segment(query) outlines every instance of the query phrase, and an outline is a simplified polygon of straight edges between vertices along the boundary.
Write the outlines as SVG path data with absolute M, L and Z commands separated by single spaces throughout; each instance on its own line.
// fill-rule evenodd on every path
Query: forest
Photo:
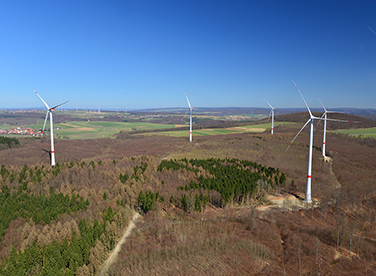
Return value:
M 53 168 L 38 164 L 32 167 L 25 165 L 21 168 L 1 165 L 1 173 L 0 213 L 2 218 L 0 226 L 1 248 L 1 275 L 84 275 L 88 273 L 95 274 L 99 268 L 107 253 L 113 249 L 120 231 L 126 226 L 132 213 L 128 205 L 124 205 L 124 199 L 117 200 L 113 205 L 112 194 L 106 190 L 87 189 L 88 181 L 93 181 L 93 186 L 98 187 L 99 183 L 110 182 L 112 175 L 108 175 L 108 167 L 105 163 L 115 167 L 117 160 L 111 162 L 91 161 L 87 165 L 85 161 L 57 164 Z M 137 175 L 138 168 L 145 168 L 144 162 L 138 165 L 138 160 L 133 158 L 133 176 Z M 94 178 L 95 170 L 103 176 Z M 71 183 L 81 184 L 72 187 Z
M 15 138 L 11 138 L 2 136 L 0 136 L 0 149 L 4 149 L 18 147 L 20 144 L 19 140 Z
M 120 240 L 136 211 L 141 215 L 134 229 L 121 248 L 116 260 L 107 271 L 107 275 L 182 275 L 186 274 L 205 275 L 210 274 L 229 275 L 240 274 L 263 275 L 371 275 L 375 273 L 376 244 L 373 239 L 376 233 L 376 187 L 374 166 L 376 162 L 376 142 L 372 139 L 364 139 L 328 133 L 327 150 L 333 162 L 322 162 L 319 136 L 315 138 L 312 179 L 314 204 L 302 208 L 285 199 L 288 195 L 300 200 L 304 198 L 305 186 L 308 131 L 303 131 L 289 151 L 284 151 L 300 126 L 287 125 L 275 127 L 275 135 L 244 133 L 195 138 L 192 144 L 181 138 L 132 135 L 110 139 L 72 141 L 56 140 L 57 165 L 49 167 L 48 158 L 40 149 L 49 147 L 37 139 L 19 139 L 20 146 L 0 150 L 0 210 L 2 218 L 0 225 L 0 275 L 99 275 L 106 260 Z M 272 197 L 281 198 L 280 208 L 273 205 Z

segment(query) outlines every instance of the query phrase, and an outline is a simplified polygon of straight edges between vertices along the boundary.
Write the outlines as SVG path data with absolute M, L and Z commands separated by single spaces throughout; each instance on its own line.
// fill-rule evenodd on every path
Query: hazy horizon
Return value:
M 117 112 L 168 112 L 168 110 L 178 110 L 184 111 L 189 108 L 183 107 L 171 107 L 149 108 L 133 108 L 129 109 L 123 108 L 112 108 L 100 107 L 100 112 L 104 112 L 108 111 L 113 112 L 119 111 Z M 259 107 L 239 107 L 230 106 L 226 107 L 195 107 L 193 112 L 208 109 L 247 109 L 252 110 L 256 109 L 263 110 L 269 112 L 271 108 Z M 42 111 L 46 111 L 46 108 L 41 106 L 42 107 L 29 107 L 21 108 L 17 107 L 13 108 L 1 108 L 2 111 L 35 111 L 33 110 Z M 357 110 L 372 111 L 376 112 L 376 108 L 366 108 L 344 107 L 340 107 L 334 108 L 326 107 L 326 109 L 331 111 L 352 110 Z M 74 108 L 58 108 L 57 111 L 82 111 L 97 111 L 98 113 L 98 108 L 82 107 L 78 107 Z M 304 112 L 308 110 L 303 107 L 287 107 L 285 108 L 275 108 L 276 113 L 278 110 L 285 111 L 290 110 L 300 112 Z M 324 110 L 319 107 L 310 107 L 311 111 L 320 112 Z

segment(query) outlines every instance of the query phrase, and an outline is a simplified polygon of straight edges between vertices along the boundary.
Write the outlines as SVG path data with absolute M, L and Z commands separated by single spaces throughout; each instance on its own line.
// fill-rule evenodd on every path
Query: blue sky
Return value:
M 192 107 L 267 107 L 264 98 L 277 108 L 305 107 L 291 80 L 296 82 L 311 107 L 320 107 L 316 94 L 328 108 L 343 107 L 376 108 L 376 35 L 371 32 L 368 27 L 376 31 L 376 1 L 221 1 L 188 0 L 88 1 L 0 1 L 0 108 L 14 108 L 43 107 L 42 103 L 32 90 L 36 90 L 51 106 L 69 100 L 66 108 L 111 108 L 125 109 L 175 107 L 183 107 L 187 105 L 184 92 L 188 94 Z

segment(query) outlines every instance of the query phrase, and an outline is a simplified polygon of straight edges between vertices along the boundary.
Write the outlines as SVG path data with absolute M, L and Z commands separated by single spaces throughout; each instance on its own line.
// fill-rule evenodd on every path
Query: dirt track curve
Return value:
M 109 257 L 104 264 L 101 271 L 100 276 L 107 276 L 108 274 L 107 275 L 108 270 L 113 263 L 116 259 L 117 255 L 121 248 L 121 246 L 125 241 L 126 239 L 130 234 L 132 230 L 135 226 L 135 222 L 136 222 L 140 215 L 136 212 L 129 224 L 125 232 L 115 248 Z

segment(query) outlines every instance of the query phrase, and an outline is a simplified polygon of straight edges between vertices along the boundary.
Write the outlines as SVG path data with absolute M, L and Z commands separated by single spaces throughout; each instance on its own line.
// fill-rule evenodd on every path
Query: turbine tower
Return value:
M 192 108 L 187 95 L 185 92 L 185 94 L 189 108 L 186 113 L 186 115 L 189 110 L 190 114 L 190 142 L 192 142 L 192 114 L 193 106 Z
M 313 137 L 313 129 L 314 119 L 320 120 L 320 118 L 313 116 L 300 90 L 294 81 L 293 82 L 302 98 L 309 113 L 310 117 L 294 138 L 289 145 L 286 150 L 287 151 L 294 141 L 306 126 L 310 123 L 310 129 L 309 146 L 308 165 L 307 174 L 306 193 L 305 202 L 310 203 L 312 203 L 311 196 L 311 182 L 312 162 L 312 157 Z M 326 120 L 333 121 L 342 121 L 340 120 L 330 119 L 326 119 Z
M 271 134 L 273 134 L 274 122 L 274 110 L 273 106 L 264 99 L 266 103 L 270 106 L 271 110 L 270 115 L 269 113 L 269 118 L 270 116 L 272 117 L 272 121 Z
M 50 125 L 51 149 L 51 155 L 50 153 L 51 159 L 51 166 L 55 166 L 55 156 L 54 145 L 53 126 L 53 118 L 52 111 L 53 111 L 58 107 L 68 102 L 68 101 L 65 102 L 50 108 L 48 105 L 42 98 L 35 90 L 33 90 L 36 94 L 41 100 L 45 105 L 47 109 L 46 115 L 42 131 L 42 138 L 43 136 L 45 127 L 48 116 L 49 113 L 50 115 Z

